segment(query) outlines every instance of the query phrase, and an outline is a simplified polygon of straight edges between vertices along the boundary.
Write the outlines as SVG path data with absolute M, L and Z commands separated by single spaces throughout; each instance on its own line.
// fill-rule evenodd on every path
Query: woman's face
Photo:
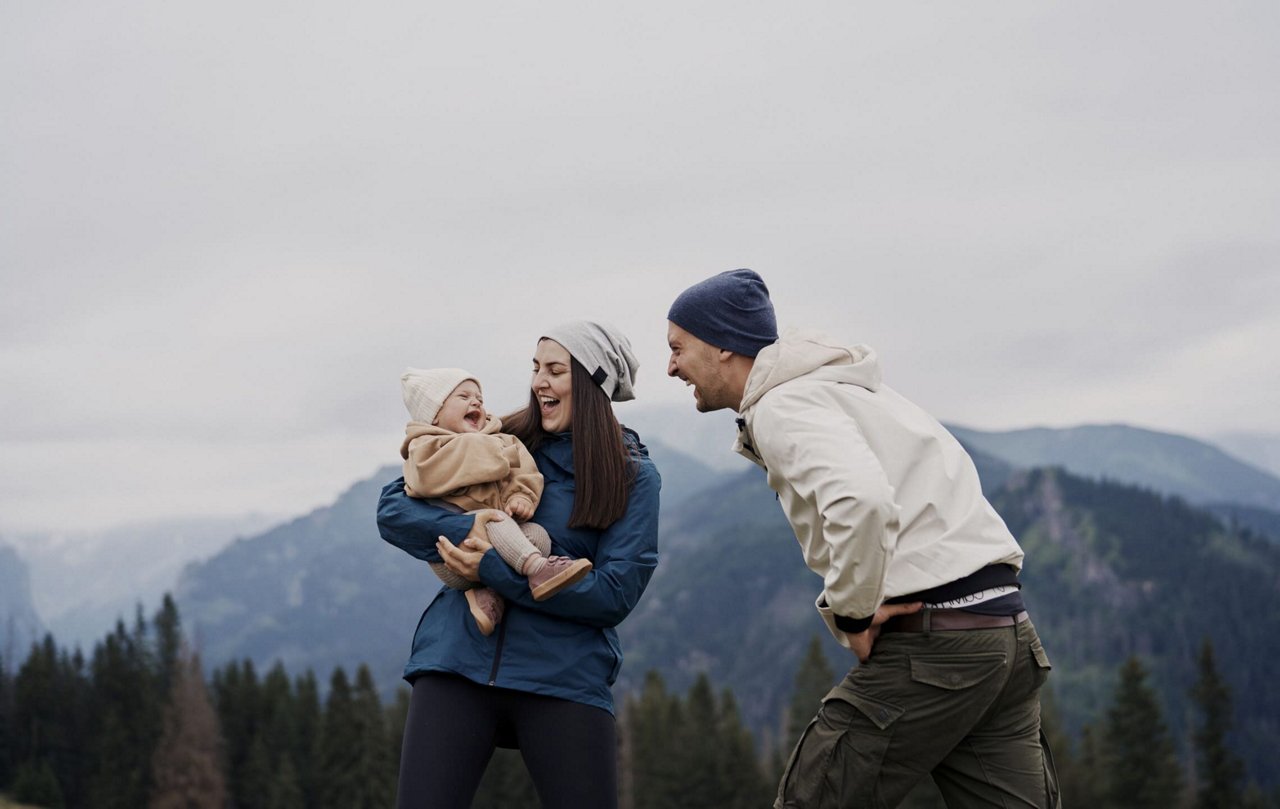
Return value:
M 570 431 L 572 413 L 571 356 L 565 348 L 553 340 L 545 339 L 538 343 L 533 360 L 533 371 L 531 389 L 538 402 L 543 430 L 554 433 Z

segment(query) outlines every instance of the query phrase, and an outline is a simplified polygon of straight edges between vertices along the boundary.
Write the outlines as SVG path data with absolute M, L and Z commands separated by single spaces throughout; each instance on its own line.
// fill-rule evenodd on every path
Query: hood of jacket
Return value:
M 401 449 L 401 456 L 407 459 L 409 444 L 416 439 L 426 437 L 448 438 L 460 434 L 435 425 L 417 421 L 411 421 L 406 424 L 405 431 L 405 437 Z M 488 435 L 496 434 L 501 431 L 502 423 L 500 419 L 488 414 L 485 424 L 479 432 Z
M 750 408 L 765 394 L 777 386 L 802 376 L 811 375 L 815 378 L 859 386 L 874 392 L 881 387 L 882 375 L 875 351 L 868 346 L 861 344 L 845 346 L 829 336 L 813 330 L 791 328 L 784 331 L 776 342 L 760 350 L 746 382 L 739 411 L 743 412 Z

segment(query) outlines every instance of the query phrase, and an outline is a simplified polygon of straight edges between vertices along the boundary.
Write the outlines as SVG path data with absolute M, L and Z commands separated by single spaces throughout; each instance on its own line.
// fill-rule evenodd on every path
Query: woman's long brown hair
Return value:
M 621 427 L 604 392 L 576 359 L 571 357 L 572 410 L 570 427 L 573 437 L 573 453 L 575 488 L 574 506 L 567 526 L 605 529 L 625 513 L 635 469 L 624 441 Z M 538 398 L 531 390 L 529 403 L 525 408 L 502 418 L 503 432 L 517 436 L 533 453 L 550 435 L 542 428 Z

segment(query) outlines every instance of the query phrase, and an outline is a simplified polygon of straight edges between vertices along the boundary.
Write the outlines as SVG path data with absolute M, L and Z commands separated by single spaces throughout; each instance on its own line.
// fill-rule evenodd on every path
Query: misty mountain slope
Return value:
M 253 514 L 235 517 L 184 518 L 126 525 L 91 533 L 61 534 L 23 534 L 11 538 L 30 567 L 32 588 L 37 609 L 60 644 L 88 649 L 121 618 L 131 621 L 139 602 L 148 613 L 158 608 L 163 594 L 173 589 L 185 564 L 207 558 L 230 544 L 235 537 L 257 534 L 277 520 L 265 515 Z
M 1232 503 L 1210 503 L 1203 508 L 1216 515 L 1225 525 L 1247 530 L 1264 537 L 1273 542 L 1280 543 L 1280 511 L 1248 506 Z
M 1065 719 L 1072 728 L 1105 710 L 1111 695 L 1115 666 L 1132 654 L 1140 655 L 1153 672 L 1152 683 L 1160 690 L 1175 737 L 1186 729 L 1188 692 L 1196 677 L 1196 657 L 1204 638 L 1210 638 L 1235 701 L 1241 750 L 1257 775 L 1267 761 L 1262 751 L 1280 749 L 1280 692 L 1271 686 L 1270 672 L 1280 660 L 1280 613 L 1270 607 L 1280 586 L 1280 547 L 1263 539 L 1226 530 L 1214 515 L 1140 488 L 1084 479 L 1056 469 L 1030 471 L 1017 477 L 992 501 L 1028 554 L 1022 578 L 1029 607 L 1056 667 L 1052 680 Z
M 0 664 L 11 673 L 15 671 L 19 663 L 24 660 L 32 644 L 43 635 L 45 630 L 36 611 L 30 587 L 28 567 L 15 549 L 5 544 L 0 544 Z
M 641 437 L 662 478 L 661 502 L 664 509 L 681 503 L 704 488 L 710 483 L 725 475 L 694 456 L 658 438 L 648 439 Z
M 1076 475 L 1141 485 L 1165 493 L 1180 496 L 1192 503 L 1236 503 L 1280 512 L 1280 479 L 1231 456 L 1216 447 L 1189 437 L 1122 425 L 1093 425 L 1062 429 L 1037 428 L 1004 432 L 986 432 L 955 426 L 948 427 L 965 445 L 993 455 L 1021 468 L 1059 466 Z
M 1276 476 L 1280 476 L 1280 433 L 1272 433 L 1257 431 L 1234 431 L 1215 434 L 1211 438 L 1212 442 L 1233 455 Z
M 175 597 L 208 665 L 246 657 L 265 667 L 280 659 L 292 673 L 312 668 L 323 680 L 337 664 L 350 668 L 367 661 L 381 684 L 387 688 L 396 680 L 406 657 L 412 629 L 439 584 L 426 565 L 379 539 L 374 509 L 382 486 L 400 474 L 399 467 L 387 467 L 343 493 L 335 503 L 255 537 L 238 541 L 205 563 L 190 566 L 183 574 Z

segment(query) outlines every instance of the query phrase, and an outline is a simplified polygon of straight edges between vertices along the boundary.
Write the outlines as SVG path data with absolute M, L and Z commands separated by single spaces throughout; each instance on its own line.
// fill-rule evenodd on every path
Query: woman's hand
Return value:
M 437 541 L 436 548 L 448 569 L 468 581 L 479 582 L 479 566 L 485 550 L 472 550 L 465 547 L 471 539 L 465 540 L 462 547 L 453 545 L 445 536 L 439 536 Z
M 479 581 L 479 566 L 484 553 L 492 547 L 488 539 L 486 526 L 490 522 L 499 522 L 508 518 L 504 512 L 493 509 L 487 509 L 476 512 L 471 530 L 462 543 L 456 546 L 444 536 L 439 536 L 435 547 L 449 570 L 467 580 L 475 582 Z

